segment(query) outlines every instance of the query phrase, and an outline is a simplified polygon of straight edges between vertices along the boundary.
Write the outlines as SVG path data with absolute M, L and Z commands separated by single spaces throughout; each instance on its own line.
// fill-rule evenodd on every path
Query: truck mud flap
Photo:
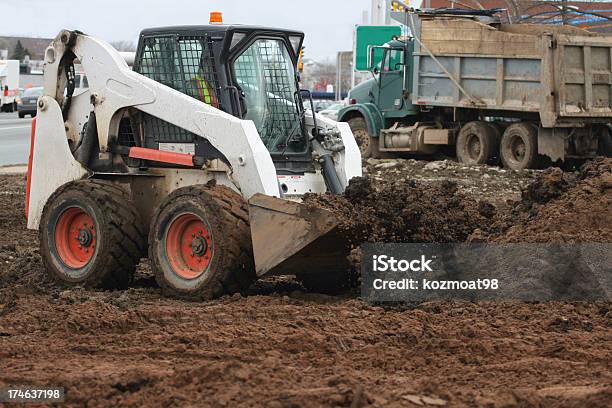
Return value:
M 311 207 L 304 204 L 256 193 L 249 201 L 249 211 L 250 225 L 257 276 L 272 275 L 287 275 L 325 272 L 348 268 L 348 244 L 338 231 L 338 220 L 330 211 Z

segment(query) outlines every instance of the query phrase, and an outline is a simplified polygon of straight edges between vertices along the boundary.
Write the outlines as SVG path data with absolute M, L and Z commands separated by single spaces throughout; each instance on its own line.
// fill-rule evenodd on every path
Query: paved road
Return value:
M 26 164 L 28 160 L 31 129 L 31 118 L 18 119 L 17 113 L 0 113 L 0 166 L 15 164 Z

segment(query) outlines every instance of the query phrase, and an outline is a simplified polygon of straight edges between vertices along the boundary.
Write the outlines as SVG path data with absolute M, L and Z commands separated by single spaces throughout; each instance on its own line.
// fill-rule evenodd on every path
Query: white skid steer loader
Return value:
M 235 25 L 207 25 L 142 30 L 132 70 L 117 51 L 106 43 L 76 31 L 62 31 L 45 51 L 44 94 L 39 100 L 36 121 L 33 126 L 26 204 L 29 229 L 39 229 L 42 260 L 49 273 L 62 283 L 90 287 L 121 287 L 129 284 L 139 259 L 148 256 L 157 280 L 166 294 L 205 300 L 244 289 L 265 274 L 294 274 L 313 289 L 334 289 L 319 286 L 323 282 L 329 285 L 346 270 L 345 246 L 334 234 L 337 220 L 325 210 L 309 208 L 298 201 L 304 193 L 342 193 L 352 177 L 361 175 L 361 155 L 348 125 L 315 115 L 309 92 L 299 90 L 296 64 L 304 34 L 294 31 Z M 74 64 L 78 59 L 89 81 L 89 91 L 74 95 Z

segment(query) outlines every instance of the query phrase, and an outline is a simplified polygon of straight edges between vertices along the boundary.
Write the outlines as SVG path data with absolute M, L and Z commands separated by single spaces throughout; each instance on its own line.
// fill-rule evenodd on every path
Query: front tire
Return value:
M 521 122 L 512 124 L 504 131 L 501 142 L 500 149 L 500 155 L 504 167 L 513 170 L 520 170 L 537 168 L 539 163 L 537 140 L 537 132 L 534 126 L 528 123 Z
M 361 117 L 354 117 L 347 121 L 359 147 L 362 158 L 380 158 L 379 145 L 379 140 L 371 136 L 367 128 L 367 125 L 365 119 Z
M 72 286 L 78 285 L 90 288 L 125 288 L 132 280 L 135 268 L 146 245 L 145 237 L 139 215 L 130 201 L 127 192 L 121 188 L 108 182 L 97 180 L 81 180 L 68 183 L 57 190 L 49 199 L 44 208 L 39 229 L 40 251 L 44 266 L 50 275 L 59 283 Z
M 22 112 L 19 112 L 18 115 L 19 118 L 23 119 L 25 116 L 26 115 Z
M 246 202 L 239 194 L 224 186 L 191 186 L 176 190 L 165 199 L 153 217 L 149 235 L 149 258 L 158 283 L 165 294 L 176 297 L 199 300 L 208 300 L 247 289 L 256 278 Z

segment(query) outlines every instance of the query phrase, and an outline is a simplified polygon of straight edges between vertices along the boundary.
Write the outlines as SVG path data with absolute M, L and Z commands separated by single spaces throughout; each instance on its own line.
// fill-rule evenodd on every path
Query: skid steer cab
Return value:
M 63 30 L 45 51 L 44 94 L 39 98 L 37 118 L 33 128 L 27 190 L 28 229 L 39 229 L 42 260 L 48 272 L 62 284 L 104 288 L 129 286 L 139 260 L 147 258 L 164 293 L 187 298 L 208 299 L 246 289 L 255 279 L 267 274 L 295 274 L 310 288 L 332 292 L 346 272 L 345 245 L 335 234 L 337 221 L 328 211 L 308 208 L 299 202 L 303 193 L 342 193 L 351 178 L 362 174 L 359 150 L 348 125 L 315 115 L 309 92 L 300 90 L 295 67 L 304 34 L 295 31 L 246 26 L 218 25 L 154 28 L 142 31 L 131 70 L 123 56 L 105 42 L 76 31 Z M 75 63 L 79 62 L 90 83 L 87 92 L 75 94 Z

